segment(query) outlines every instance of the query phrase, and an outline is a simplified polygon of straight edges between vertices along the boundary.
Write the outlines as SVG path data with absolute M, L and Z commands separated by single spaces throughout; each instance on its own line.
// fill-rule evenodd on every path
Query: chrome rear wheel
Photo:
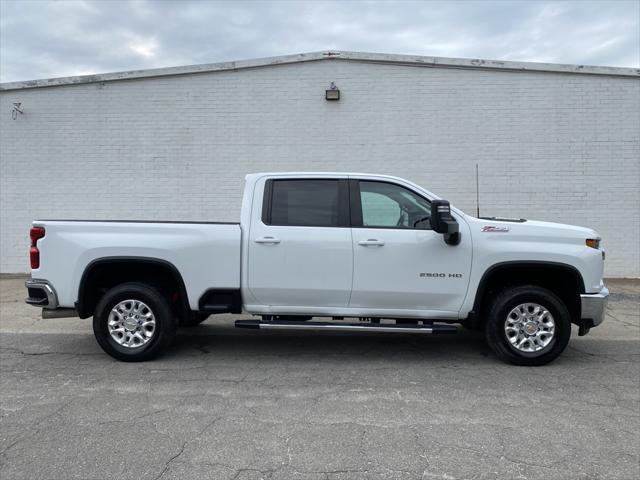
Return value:
M 111 338 L 121 346 L 129 348 L 135 348 L 143 346 L 151 340 L 156 330 L 156 322 L 154 313 L 149 306 L 140 300 L 132 299 L 127 299 L 114 306 L 110 313 L 108 323 L 108 328 Z
M 162 292 L 153 285 L 137 282 L 126 282 L 113 287 L 104 294 L 96 306 L 93 319 L 93 328 L 96 339 L 104 351 L 118 360 L 134 362 L 149 360 L 158 356 L 169 347 L 176 333 L 176 315 L 164 292 Z

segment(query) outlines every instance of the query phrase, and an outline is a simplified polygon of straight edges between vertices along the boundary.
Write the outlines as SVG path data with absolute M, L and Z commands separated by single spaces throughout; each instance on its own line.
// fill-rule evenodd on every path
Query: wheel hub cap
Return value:
M 518 350 L 529 353 L 541 351 L 550 344 L 555 334 L 555 322 L 553 317 L 546 307 L 536 303 L 524 303 L 517 306 L 510 311 L 505 321 L 504 328 L 506 336 L 511 345 Z
M 134 331 L 138 326 L 138 321 L 132 318 L 128 318 L 124 321 L 124 325 L 126 329 L 130 331 Z
M 113 307 L 109 315 L 108 324 L 109 333 L 112 339 L 121 346 L 129 348 L 137 348 L 143 346 L 152 339 L 156 329 L 156 320 L 153 312 L 148 305 L 139 300 L 129 299 L 120 302 Z
M 535 334 L 538 330 L 538 327 L 536 323 L 532 322 L 527 322 L 524 327 L 524 330 L 526 334 L 531 335 Z

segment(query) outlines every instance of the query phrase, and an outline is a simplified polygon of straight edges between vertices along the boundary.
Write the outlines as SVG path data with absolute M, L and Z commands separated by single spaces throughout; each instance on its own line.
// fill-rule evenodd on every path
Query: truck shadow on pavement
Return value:
M 275 332 L 240 330 L 225 326 L 204 324 L 195 328 L 180 329 L 170 354 L 179 356 L 185 354 L 207 354 L 275 356 L 319 356 L 334 355 L 379 358 L 388 358 L 399 355 L 410 355 L 429 356 L 437 354 L 452 355 L 471 355 L 483 357 L 490 355 L 490 351 L 484 343 L 482 333 L 460 330 L 460 334 L 448 335 L 419 335 L 387 333 L 383 334 L 374 333 L 298 332 L 279 331 Z
M 288 332 L 256 332 L 229 328 L 213 325 L 203 325 L 192 329 L 181 329 L 172 348 L 163 358 L 189 357 L 207 355 L 213 358 L 232 359 L 259 357 L 266 362 L 270 358 L 286 358 L 290 360 L 306 361 L 314 359 L 339 358 L 352 362 L 410 360 L 449 363 L 458 361 L 471 364 L 475 362 L 503 365 L 490 350 L 486 344 L 482 333 L 460 329 L 457 335 L 418 335 L 394 334 L 305 332 L 300 334 Z M 579 340 L 579 348 L 573 338 L 563 354 L 554 364 L 602 362 L 606 358 L 617 360 L 616 356 L 626 356 L 634 354 L 626 348 L 620 349 L 620 341 L 616 342 L 615 354 L 610 355 L 612 347 L 607 340 Z
M 460 329 L 459 334 L 439 336 L 396 334 L 305 332 L 261 332 L 235 329 L 226 325 L 204 325 L 195 328 L 180 329 L 171 348 L 158 358 L 138 365 L 159 366 L 172 369 L 187 369 L 197 364 L 203 367 L 209 364 L 213 366 L 238 367 L 252 365 L 261 368 L 271 366 L 307 365 L 316 368 L 340 365 L 358 365 L 366 369 L 370 366 L 383 364 L 394 365 L 399 369 L 438 365 L 444 367 L 456 366 L 467 369 L 496 367 L 523 368 L 528 367 L 511 367 L 499 361 L 487 346 L 481 333 Z M 0 353 L 4 355 L 3 363 L 7 365 L 12 354 L 16 360 L 45 358 L 51 364 L 67 364 L 81 358 L 93 365 L 118 364 L 125 366 L 102 351 L 91 334 L 35 333 L 5 333 L 0 336 Z M 551 366 L 598 368 L 606 364 L 626 364 L 634 369 L 640 358 L 637 338 L 615 339 L 579 337 L 575 335 L 566 350 Z

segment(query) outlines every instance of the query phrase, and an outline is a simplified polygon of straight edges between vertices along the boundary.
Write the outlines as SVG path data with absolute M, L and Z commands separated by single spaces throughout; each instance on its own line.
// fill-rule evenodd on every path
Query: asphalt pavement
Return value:
M 499 362 L 485 345 L 481 335 L 463 330 L 457 335 L 433 337 L 403 335 L 267 332 L 235 330 L 232 321 L 242 316 L 212 317 L 199 327 L 181 330 L 172 351 L 156 361 L 136 364 L 119 363 L 102 352 L 93 338 L 90 319 L 39 319 L 39 310 L 24 304 L 23 278 L 0 278 L 0 479 L 340 479 L 640 479 L 640 280 L 608 282 L 613 295 L 605 323 L 584 338 L 575 333 L 566 352 L 552 364 L 540 368 L 514 367 Z

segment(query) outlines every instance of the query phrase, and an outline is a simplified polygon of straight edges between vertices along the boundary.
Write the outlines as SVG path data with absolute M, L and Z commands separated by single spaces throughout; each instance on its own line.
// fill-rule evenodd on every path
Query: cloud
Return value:
M 133 35 L 128 45 L 129 50 L 134 53 L 142 57 L 147 58 L 151 58 L 156 56 L 158 47 L 158 44 L 154 37 L 149 38 Z
M 57 1 L 53 2 L 0 0 L 0 81 L 7 81 L 213 62 L 331 49 L 458 57 L 640 67 L 640 1 L 454 1 L 408 2 L 376 1 L 359 2 L 225 1 Z

